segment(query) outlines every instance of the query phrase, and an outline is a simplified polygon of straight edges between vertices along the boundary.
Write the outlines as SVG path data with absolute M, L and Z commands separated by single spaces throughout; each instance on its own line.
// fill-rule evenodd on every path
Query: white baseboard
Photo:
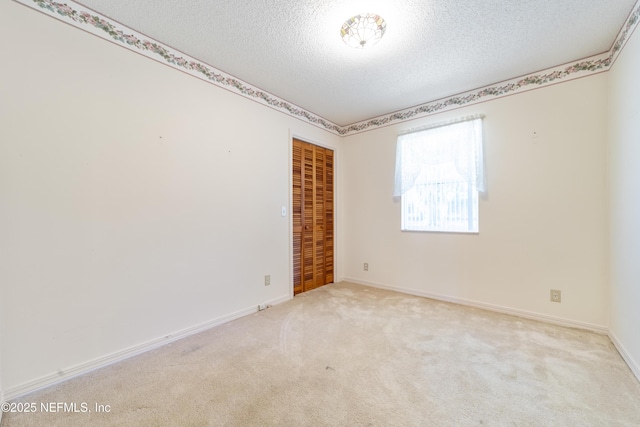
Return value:
M 592 324 L 590 323 L 572 320 L 524 310 L 466 299 L 451 296 L 432 293 L 406 288 L 351 278 L 344 278 L 344 281 L 367 286 L 394 291 L 441 301 L 453 303 L 476 308 L 512 315 L 528 319 L 569 327 L 589 330 L 600 334 L 607 335 L 609 331 L 606 326 Z
M 609 336 L 614 345 L 637 379 L 640 381 L 640 364 L 636 363 L 636 362 L 617 337 L 612 331 L 609 331 Z
M 40 389 L 57 384 L 72 378 L 127 359 L 186 337 L 212 328 L 258 311 L 258 305 L 256 305 L 158 338 L 93 360 L 73 367 L 61 374 L 53 373 L 35 380 L 4 391 L 0 390 L 0 402 L 17 398 Z M 640 366 L 630 355 L 615 335 L 605 327 L 584 322 L 575 321 L 522 310 L 454 297 L 367 281 L 346 277 L 341 280 L 357 284 L 395 291 L 402 293 L 503 313 L 559 325 L 589 330 L 608 335 L 617 349 L 636 377 L 640 382 Z M 265 302 L 270 305 L 276 305 L 289 300 L 292 296 L 287 295 Z M 2 416 L 0 412 L 0 422 Z
M 5 390 L 3 398 L 7 401 L 23 396 L 34 391 L 60 383 L 70 379 L 124 360 L 157 348 L 178 340 L 198 333 L 253 313 L 258 312 L 258 303 L 250 307 L 169 334 L 87 362 L 72 367 L 61 373 L 56 372 L 12 388 Z M 286 295 L 264 302 L 269 305 L 276 305 L 291 299 L 290 295 Z

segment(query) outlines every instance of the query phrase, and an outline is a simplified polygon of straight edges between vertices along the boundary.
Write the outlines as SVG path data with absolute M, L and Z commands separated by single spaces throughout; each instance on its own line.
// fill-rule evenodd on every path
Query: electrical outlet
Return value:
M 265 286 L 269 286 L 270 284 L 270 275 L 265 275 L 264 280 L 264 284 Z
M 550 289 L 550 301 L 560 303 L 561 301 L 561 291 L 552 289 L 551 291 Z
M 268 305 L 266 304 L 259 304 L 258 309 L 258 311 L 262 311 L 268 308 Z
M 368 271 L 369 267 L 369 264 L 365 262 L 364 265 L 364 271 Z

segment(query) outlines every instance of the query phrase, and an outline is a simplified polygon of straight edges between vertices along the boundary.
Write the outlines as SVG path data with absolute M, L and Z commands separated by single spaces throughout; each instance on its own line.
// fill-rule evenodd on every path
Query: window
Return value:
M 486 192 L 482 151 L 482 115 L 456 121 L 404 133 L 399 135 L 397 142 L 395 183 L 394 196 L 402 198 L 401 230 L 412 231 L 468 232 L 473 233 L 478 232 L 478 191 Z

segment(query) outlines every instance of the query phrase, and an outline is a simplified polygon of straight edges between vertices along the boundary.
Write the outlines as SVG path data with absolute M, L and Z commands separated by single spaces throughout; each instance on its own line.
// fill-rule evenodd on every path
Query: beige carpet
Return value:
M 110 406 L 110 413 L 4 414 L 2 427 L 29 426 L 398 426 L 640 426 L 640 385 L 606 336 L 342 282 L 301 295 L 288 302 L 23 398 L 19 402 L 85 402 L 93 411 L 96 403 Z

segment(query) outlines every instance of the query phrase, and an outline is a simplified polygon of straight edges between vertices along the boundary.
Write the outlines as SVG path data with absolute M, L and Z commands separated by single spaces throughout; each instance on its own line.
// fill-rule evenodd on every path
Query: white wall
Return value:
M 638 328 L 640 321 L 640 215 L 640 82 L 637 78 L 640 74 L 640 35 L 634 34 L 624 48 L 610 73 L 610 107 L 609 111 L 610 139 L 609 165 L 610 181 L 611 286 L 611 317 L 610 322 L 611 334 L 638 378 L 640 379 L 640 335 Z
M 0 2 L 0 50 L 4 61 L 0 71 L 0 244 L 2 351 L 0 372 L 7 397 L 94 363 L 178 331 L 254 309 L 260 303 L 290 296 L 290 219 L 281 217 L 281 207 L 289 204 L 290 133 L 336 148 L 339 138 L 315 127 L 157 63 L 12 2 Z M 271 286 L 264 287 L 264 274 L 271 274 Z
M 605 175 L 607 75 L 601 74 L 586 78 L 348 137 L 343 142 L 346 251 L 343 273 L 348 279 L 430 296 L 547 318 L 606 331 L 607 264 Z M 400 232 L 400 203 L 392 200 L 396 135 L 401 130 L 477 113 L 484 114 L 485 153 L 488 181 L 488 198 L 479 202 L 480 233 L 476 235 Z M 562 303 L 550 303 L 549 294 L 551 288 L 562 290 Z M 369 262 L 369 272 L 363 271 L 363 262 Z M 540 136 L 532 138 L 534 130 Z

